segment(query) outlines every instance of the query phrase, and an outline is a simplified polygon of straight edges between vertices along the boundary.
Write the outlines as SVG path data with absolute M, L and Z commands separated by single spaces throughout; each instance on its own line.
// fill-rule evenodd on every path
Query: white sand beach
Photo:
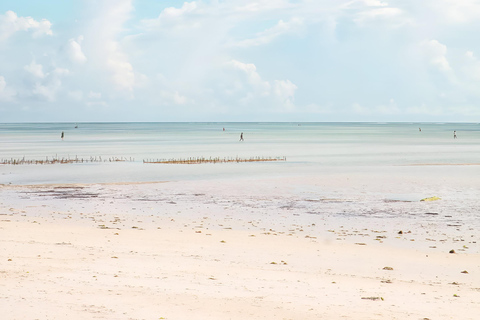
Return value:
M 0 320 L 480 320 L 480 40 L 480 0 L 407 1 L 367 0 L 153 0 L 145 1 L 123 0 L 0 0 Z
M 476 169 L 472 165 L 447 169 L 435 167 L 419 168 L 409 167 L 399 171 L 358 174 L 339 174 L 256 180 L 250 179 L 140 183 L 14 186 L 1 186 L 0 214 L 0 273 L 1 281 L 0 308 L 4 319 L 477 319 L 480 308 L 480 266 L 478 222 L 472 217 L 460 215 L 477 204 L 480 189 L 472 175 Z M 439 201 L 419 201 L 429 196 L 439 196 Z

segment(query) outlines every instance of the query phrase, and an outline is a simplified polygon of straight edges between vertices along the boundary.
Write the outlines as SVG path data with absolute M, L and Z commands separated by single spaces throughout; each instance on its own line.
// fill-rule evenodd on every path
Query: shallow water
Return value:
M 7 185 L 168 181 L 163 191 L 174 199 L 181 194 L 196 200 L 196 193 L 209 194 L 208 201 L 199 203 L 192 199 L 192 204 L 206 207 L 212 203 L 227 204 L 238 214 L 249 214 L 260 217 L 269 211 L 273 217 L 289 215 L 303 224 L 327 222 L 338 230 L 345 228 L 389 230 L 390 234 L 418 226 L 422 233 L 416 235 L 417 239 L 436 236 L 438 241 L 446 235 L 472 247 L 469 252 L 478 252 L 478 200 L 480 196 L 480 124 L 353 123 L 79 123 L 77 129 L 73 123 L 0 124 L 0 159 L 42 160 L 48 158 L 101 158 L 123 157 L 134 161 L 39 165 L 0 165 L 0 184 Z M 197 157 L 269 157 L 286 157 L 287 161 L 203 164 L 146 164 L 142 160 Z M 142 199 L 153 190 L 132 185 L 132 192 L 140 192 Z M 434 196 L 440 197 L 441 201 L 423 202 L 419 200 Z M 246 141 L 238 141 L 242 131 Z M 453 139 L 453 130 L 457 131 L 458 139 Z M 60 136 L 62 131 L 66 134 L 63 142 Z M 339 233 L 331 234 L 335 237 L 342 237 Z M 10 199 L 8 191 L 3 197 Z M 159 198 L 155 192 L 151 199 Z M 104 188 L 95 185 L 88 188 Z
M 422 123 L 217 123 L 78 123 L 78 129 L 74 123 L 24 123 L 20 124 L 0 124 L 0 159 L 15 159 L 40 160 L 56 158 L 94 158 L 106 160 L 110 158 L 124 158 L 133 161 L 122 163 L 91 163 L 85 164 L 0 166 L 0 183 L 7 184 L 138 181 L 144 181 L 284 176 L 342 170 L 347 167 L 420 165 L 425 164 L 471 164 L 480 162 L 480 124 Z M 144 164 L 143 160 L 181 158 L 190 157 L 242 157 L 287 157 L 287 162 L 243 163 L 185 165 Z M 239 142 L 240 132 L 244 132 L 245 141 Z M 453 139 L 453 130 L 457 131 L 458 139 Z M 66 133 L 64 139 L 59 138 L 62 132 Z

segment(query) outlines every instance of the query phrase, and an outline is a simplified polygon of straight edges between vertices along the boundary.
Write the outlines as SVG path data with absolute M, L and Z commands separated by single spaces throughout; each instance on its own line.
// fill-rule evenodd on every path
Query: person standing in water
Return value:
M 62 131 L 61 135 L 61 139 L 64 140 L 64 132 Z
M 454 139 L 457 139 L 456 131 L 454 131 L 453 135 Z
M 244 141 L 243 135 L 243 131 L 240 136 L 240 140 L 238 141 Z

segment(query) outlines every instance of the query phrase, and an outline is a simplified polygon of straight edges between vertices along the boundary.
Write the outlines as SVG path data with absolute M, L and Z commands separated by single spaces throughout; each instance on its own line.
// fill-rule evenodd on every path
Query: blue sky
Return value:
M 29 0 L 1 0 L 0 5 L 0 122 L 61 121 L 415 121 L 458 121 L 477 122 L 480 118 L 480 43 L 477 38 L 480 27 L 480 0 L 411 0 L 393 1 L 371 0 L 204 0 L 200 1 L 108 0 Z

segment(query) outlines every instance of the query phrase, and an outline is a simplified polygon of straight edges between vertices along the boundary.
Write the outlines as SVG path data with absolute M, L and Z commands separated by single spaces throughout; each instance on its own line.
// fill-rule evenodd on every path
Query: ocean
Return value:
M 0 184 L 88 183 L 105 182 L 159 181 L 203 179 L 223 179 L 253 177 L 271 177 L 315 174 L 319 172 L 342 172 L 346 170 L 368 170 L 372 168 L 429 165 L 475 164 L 480 162 L 480 124 L 476 123 L 251 123 L 150 123 L 0 123 L 0 161 L 12 159 L 38 160 L 53 159 L 96 159 L 98 162 L 86 163 L 38 165 L 33 164 L 17 165 L 0 165 Z M 241 163 L 169 164 L 144 163 L 144 160 L 171 159 L 182 159 L 191 157 L 218 158 L 285 157 L 286 161 Z M 113 159 L 125 159 L 125 162 L 109 162 Z M 245 141 L 239 141 L 241 132 Z M 453 139 L 455 130 L 458 139 Z

